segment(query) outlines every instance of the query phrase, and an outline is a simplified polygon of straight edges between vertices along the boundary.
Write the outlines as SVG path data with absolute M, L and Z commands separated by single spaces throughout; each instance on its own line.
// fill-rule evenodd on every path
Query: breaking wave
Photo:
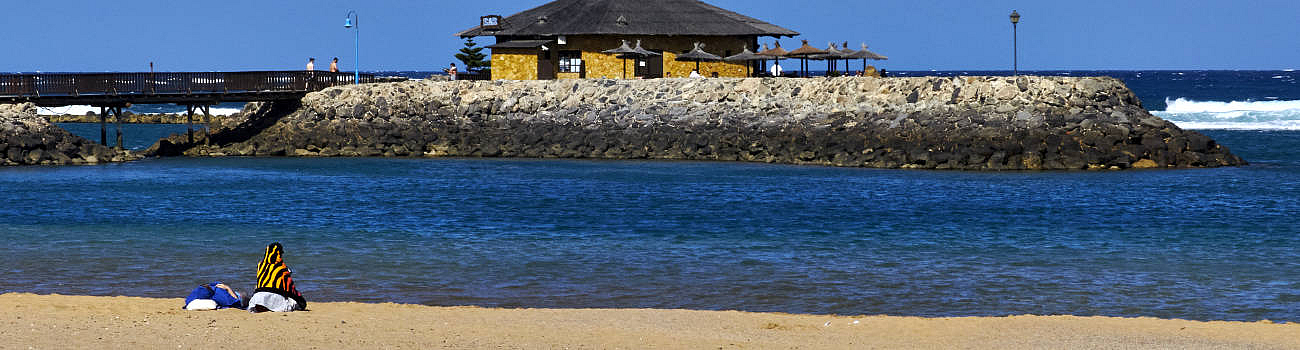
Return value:
M 1163 111 L 1153 111 L 1152 114 L 1168 120 L 1185 129 L 1230 129 L 1253 130 L 1300 130 L 1300 101 L 1286 100 L 1260 101 L 1233 101 L 1229 102 L 1211 101 L 1197 101 L 1180 98 L 1173 100 L 1166 99 L 1167 108 Z

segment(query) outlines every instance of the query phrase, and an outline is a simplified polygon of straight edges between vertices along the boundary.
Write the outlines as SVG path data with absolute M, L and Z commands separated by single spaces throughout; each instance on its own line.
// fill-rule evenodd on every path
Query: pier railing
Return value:
M 0 74 L 0 97 L 30 97 L 100 95 L 172 95 L 271 92 L 307 92 L 320 90 L 328 87 L 356 83 L 354 73 L 338 73 L 315 71 L 251 71 L 247 72 L 208 72 L 76 73 Z M 370 74 L 360 74 L 360 83 L 374 82 L 375 77 Z

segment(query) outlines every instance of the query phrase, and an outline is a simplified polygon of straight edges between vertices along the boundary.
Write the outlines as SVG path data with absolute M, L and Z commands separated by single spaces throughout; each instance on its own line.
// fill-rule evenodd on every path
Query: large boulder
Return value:
M 52 165 L 75 164 L 92 164 L 115 161 L 125 161 L 140 158 L 127 151 L 117 151 L 72 134 L 52 123 L 47 119 L 37 114 L 35 105 L 28 103 L 22 104 L 0 104 L 0 165 Z

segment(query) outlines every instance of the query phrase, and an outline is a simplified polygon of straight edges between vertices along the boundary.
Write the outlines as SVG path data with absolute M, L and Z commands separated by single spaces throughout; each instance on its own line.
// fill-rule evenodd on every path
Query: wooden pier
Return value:
M 210 107 L 218 103 L 290 100 L 300 99 L 308 93 L 339 85 L 375 82 L 375 76 L 361 73 L 359 83 L 353 73 L 338 73 L 315 71 L 250 71 L 246 72 L 180 72 L 0 74 L 0 103 L 31 103 L 44 107 L 53 107 L 73 105 L 88 105 L 100 108 L 101 144 L 107 145 L 107 119 L 109 114 L 114 115 L 117 129 L 116 147 L 122 148 L 121 120 L 123 108 L 136 104 L 173 104 L 186 106 L 190 140 L 193 143 L 193 119 L 195 112 L 203 112 L 206 133 Z

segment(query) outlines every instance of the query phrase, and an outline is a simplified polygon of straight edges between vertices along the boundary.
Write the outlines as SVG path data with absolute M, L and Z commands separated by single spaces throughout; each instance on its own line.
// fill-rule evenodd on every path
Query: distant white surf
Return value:
M 100 113 L 99 107 L 83 105 L 71 105 L 73 106 L 55 107 L 38 107 L 38 114 L 43 115 L 85 115 L 89 112 Z M 238 113 L 241 109 L 233 108 L 210 108 L 210 115 L 226 116 Z M 184 114 L 184 110 L 177 112 L 173 112 L 173 114 Z
M 1185 129 L 1230 129 L 1253 130 L 1300 130 L 1300 101 L 1285 100 L 1271 101 L 1197 101 L 1179 98 L 1172 100 L 1166 99 L 1167 108 L 1163 111 L 1153 111 L 1152 114 L 1168 120 Z

